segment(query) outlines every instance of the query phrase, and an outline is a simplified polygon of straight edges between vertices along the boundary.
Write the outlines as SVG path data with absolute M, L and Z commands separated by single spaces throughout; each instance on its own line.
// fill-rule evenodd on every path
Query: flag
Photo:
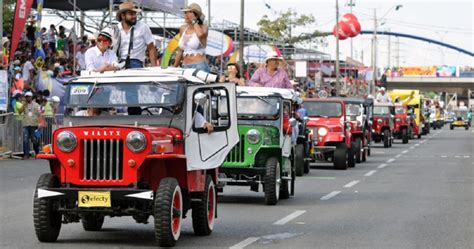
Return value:
M 21 35 L 24 29 L 25 24 L 29 15 L 33 1 L 34 0 L 17 0 L 15 9 L 15 13 L 13 23 L 12 35 L 10 51 L 10 61 L 14 61 L 14 54 L 16 50 L 21 37 Z

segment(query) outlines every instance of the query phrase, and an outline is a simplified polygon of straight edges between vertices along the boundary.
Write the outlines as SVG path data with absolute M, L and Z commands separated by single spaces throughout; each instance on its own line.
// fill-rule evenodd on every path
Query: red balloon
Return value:
M 350 13 L 346 13 L 348 14 L 344 14 L 342 17 L 341 21 L 346 22 L 358 21 L 357 17 L 354 15 Z
M 342 31 L 341 27 L 339 27 L 339 40 L 344 40 L 348 38 L 348 35 Z M 336 26 L 334 26 L 333 30 L 333 34 L 336 38 L 337 37 L 336 32 Z
M 341 31 L 348 37 L 352 37 L 356 35 L 356 30 L 351 27 L 350 23 L 346 22 L 344 22 L 340 21 L 339 23 L 340 33 Z

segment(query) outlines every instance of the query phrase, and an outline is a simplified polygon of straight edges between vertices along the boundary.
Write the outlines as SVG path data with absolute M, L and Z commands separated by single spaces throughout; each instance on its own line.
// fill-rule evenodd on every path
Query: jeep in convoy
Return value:
M 340 169 L 344 170 L 355 165 L 355 153 L 352 140 L 351 125 L 346 116 L 346 108 L 343 101 L 336 99 L 306 99 L 303 104 L 307 110 L 309 119 L 307 123 L 307 127 L 310 131 L 311 142 L 313 147 L 311 153 L 314 161 L 332 161 L 335 169 Z
M 162 70 L 157 68 L 149 68 L 85 75 L 69 81 L 65 91 L 65 126 L 54 131 L 52 143 L 47 151 L 37 157 L 49 161 L 50 172 L 40 176 L 36 188 L 33 205 L 33 222 L 38 240 L 42 242 L 52 242 L 57 240 L 62 224 L 81 222 L 84 229 L 88 231 L 101 230 L 105 217 L 131 216 L 138 223 L 148 223 L 149 217 L 153 217 L 155 237 L 160 246 L 174 246 L 180 235 L 184 219 L 188 210 L 192 209 L 192 226 L 196 235 L 208 235 L 212 232 L 217 215 L 215 186 L 218 179 L 218 169 L 229 152 L 239 140 L 235 102 L 235 86 L 229 83 L 209 84 L 200 80 L 209 76 L 189 75 L 189 71 L 181 69 Z M 230 101 L 220 102 L 218 96 L 227 95 Z M 226 116 L 220 116 L 216 109 L 226 110 Z
M 295 155 L 295 137 L 298 133 L 296 120 L 293 116 L 292 107 L 298 98 L 292 90 L 284 89 L 256 87 L 237 87 L 237 105 L 238 119 L 239 141 L 228 154 L 220 169 L 219 180 L 219 188 L 223 189 L 225 185 L 234 186 L 250 186 L 250 190 L 258 192 L 262 185 L 266 205 L 275 205 L 279 199 L 286 199 L 294 193 L 295 171 L 293 159 Z

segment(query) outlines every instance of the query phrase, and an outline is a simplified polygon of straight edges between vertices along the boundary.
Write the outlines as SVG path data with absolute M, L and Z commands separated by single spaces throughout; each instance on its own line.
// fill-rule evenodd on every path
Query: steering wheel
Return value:
M 173 114 L 174 112 L 174 111 L 171 107 L 163 106 L 148 106 L 144 108 L 142 108 L 142 114 L 145 110 L 149 116 L 153 116 L 154 114 L 149 110 L 152 108 L 161 108 L 166 110 Z

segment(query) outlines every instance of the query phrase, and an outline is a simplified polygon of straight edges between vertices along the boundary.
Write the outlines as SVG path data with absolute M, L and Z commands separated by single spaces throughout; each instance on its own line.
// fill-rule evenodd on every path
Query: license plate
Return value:
M 111 198 L 110 191 L 79 191 L 78 194 L 78 207 L 111 207 Z

